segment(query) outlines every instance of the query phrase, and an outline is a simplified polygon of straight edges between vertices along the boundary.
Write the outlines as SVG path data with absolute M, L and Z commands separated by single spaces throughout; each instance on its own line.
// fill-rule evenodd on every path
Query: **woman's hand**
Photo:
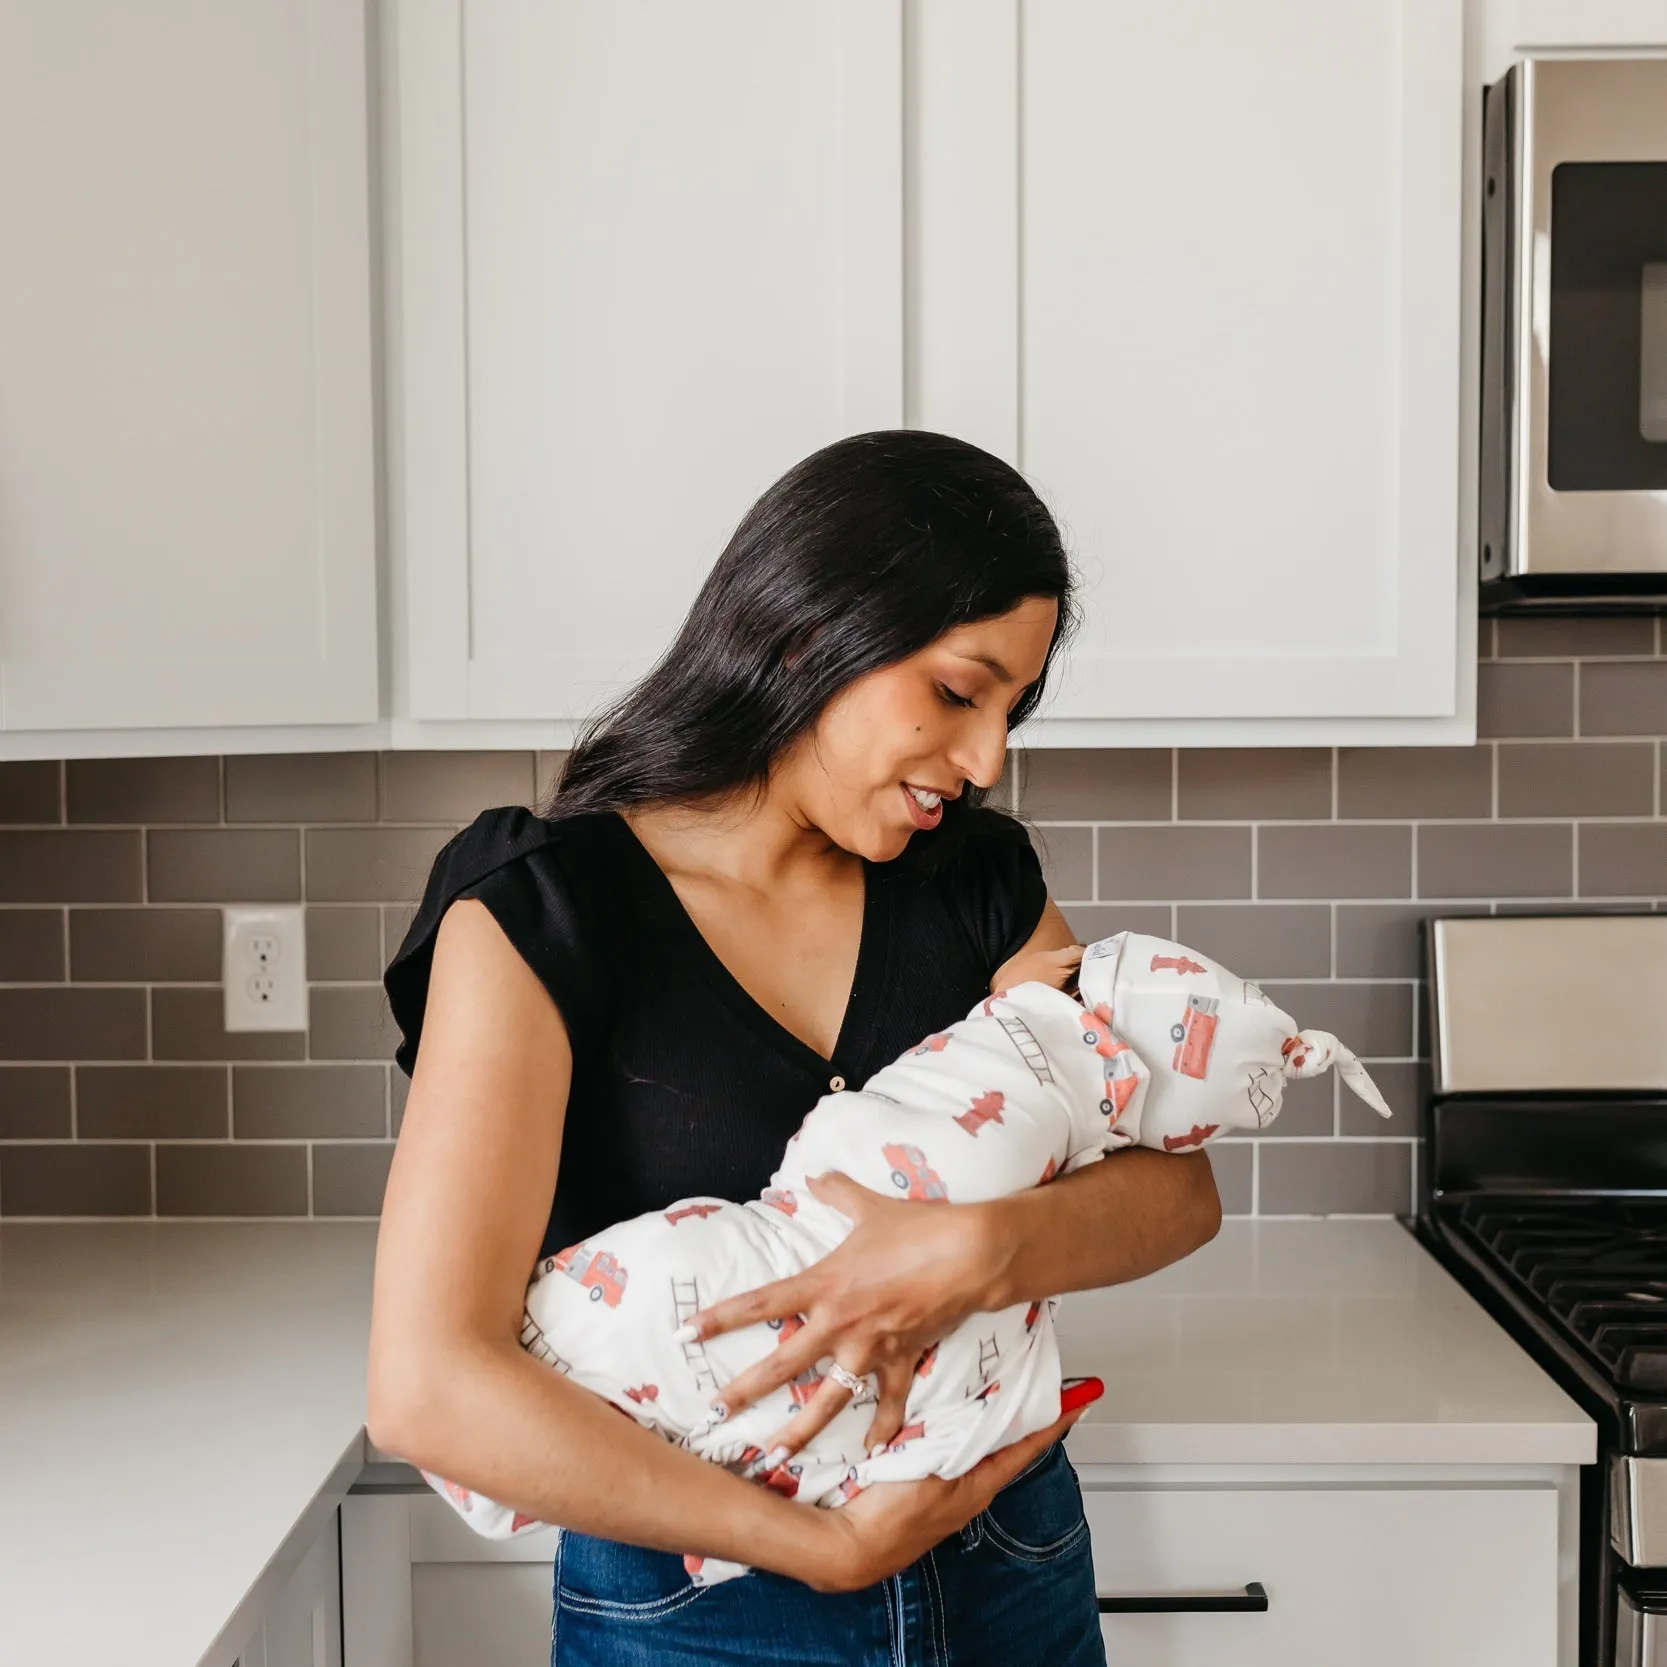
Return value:
M 979 1514 L 1003 1486 L 1070 1429 L 1086 1408 L 1078 1406 L 1048 1427 L 990 1453 L 965 1474 L 953 1479 L 929 1477 L 916 1481 L 873 1483 L 843 1508 L 807 1511 L 806 1531 L 813 1535 L 801 1579 L 820 1592 L 858 1591 L 901 1570 Z
M 833 1251 L 804 1271 L 702 1309 L 690 1321 L 700 1339 L 770 1319 L 803 1315 L 804 1324 L 761 1361 L 734 1377 L 718 1398 L 729 1417 L 829 1356 L 853 1375 L 877 1374 L 878 1401 L 864 1444 L 871 1450 L 890 1441 L 902 1427 L 906 1399 L 916 1368 L 925 1352 L 967 1315 L 985 1309 L 985 1296 L 1001 1262 L 981 1206 L 897 1200 L 867 1189 L 839 1171 L 808 1180 L 813 1196 L 853 1220 L 853 1230 Z M 808 1443 L 849 1402 L 853 1393 L 829 1376 L 768 1443 L 765 1464 L 771 1469 Z

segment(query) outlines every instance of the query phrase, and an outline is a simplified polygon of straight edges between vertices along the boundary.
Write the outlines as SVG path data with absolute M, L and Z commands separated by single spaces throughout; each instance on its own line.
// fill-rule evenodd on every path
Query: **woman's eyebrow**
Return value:
M 1001 683 L 1011 683 L 1015 680 L 1012 675 L 999 660 L 987 655 L 962 653 L 959 657 L 987 667 Z

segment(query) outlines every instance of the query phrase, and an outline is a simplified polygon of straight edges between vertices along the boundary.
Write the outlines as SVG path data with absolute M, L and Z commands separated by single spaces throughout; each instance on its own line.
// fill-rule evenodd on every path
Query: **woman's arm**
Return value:
M 448 909 L 437 934 L 422 1043 L 387 1188 L 378 1240 L 368 1374 L 368 1430 L 377 1446 L 545 1521 L 646 1546 L 751 1562 L 802 1576 L 808 1553 L 791 1503 L 672 1446 L 526 1353 L 518 1342 L 526 1284 L 538 1252 L 556 1176 L 572 1062 L 566 1030 L 555 1005 L 481 903 L 466 899 Z
M 466 899 L 448 909 L 437 934 L 422 1042 L 387 1188 L 378 1240 L 368 1374 L 368 1432 L 376 1446 L 541 1520 L 646 1547 L 723 1558 L 773 1570 L 824 1591 L 854 1590 L 887 1577 L 966 1524 L 1079 1414 L 994 1452 L 959 1478 L 875 1485 L 839 1512 L 813 1509 L 743 1480 L 665 1441 L 520 1349 L 519 1337 L 526 1283 L 538 1251 L 556 1178 L 572 1064 L 567 1032 L 556 1007 L 482 904 Z

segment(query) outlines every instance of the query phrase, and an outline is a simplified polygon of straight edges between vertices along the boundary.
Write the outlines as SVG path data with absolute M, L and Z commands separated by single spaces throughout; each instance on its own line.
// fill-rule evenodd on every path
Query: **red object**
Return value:
M 919 1055 L 924 1053 L 941 1051 L 947 1044 L 949 1037 L 947 1033 L 932 1033 L 919 1044 L 907 1050 L 908 1055 Z
M 1205 1140 L 1218 1131 L 1220 1125 L 1194 1125 L 1186 1135 L 1164 1137 L 1163 1144 L 1165 1151 L 1172 1152 L 1201 1146 Z
M 1104 1383 L 1099 1378 L 1091 1376 L 1066 1382 L 1061 1389 L 1061 1415 L 1099 1399 L 1104 1394 Z
M 1033 1327 L 1042 1306 L 1042 1301 L 1039 1299 L 1032 1302 L 1027 1309 L 1025 1317 L 1025 1326 L 1027 1331 Z
M 562 1272 L 590 1291 L 591 1300 L 602 1300 L 610 1307 L 618 1308 L 629 1276 L 608 1251 L 594 1251 L 582 1241 L 559 1252 L 549 1263 L 550 1269 Z
M 540 1519 L 517 1511 L 512 1518 L 511 1534 L 515 1533 L 526 1527 L 542 1525 Z
M 970 1135 L 976 1136 L 980 1128 L 987 1122 L 1003 1123 L 1002 1112 L 1005 1096 L 998 1090 L 988 1090 L 974 1098 L 968 1110 L 956 1116 L 952 1119 Z
M 1207 969 L 1199 963 L 1186 956 L 1170 957 L 1155 955 L 1151 958 L 1150 971 L 1172 970 L 1181 975 L 1204 973 Z
M 685 1554 L 683 1560 L 686 1573 L 692 1577 L 698 1574 L 704 1563 L 704 1557 L 691 1554 Z
M 882 1154 L 890 1166 L 892 1183 L 904 1191 L 908 1199 L 919 1201 L 948 1201 L 947 1188 L 939 1175 L 928 1165 L 925 1154 L 917 1145 L 901 1143 L 883 1145 Z
M 675 1210 L 665 1212 L 668 1223 L 674 1224 L 688 1217 L 703 1218 L 720 1210 L 723 1206 L 718 1203 L 697 1203 Z
M 983 1004 L 983 1014 L 989 1017 L 992 1013 L 992 1003 L 1007 996 L 1007 990 L 1003 988 L 992 992 Z
M 658 1394 L 657 1384 L 648 1383 L 636 1388 L 627 1387 L 624 1392 L 629 1397 L 640 1404 L 644 1402 L 657 1400 Z
M 790 1217 L 796 1213 L 797 1199 L 792 1189 L 765 1188 L 760 1196 L 762 1202 L 779 1210 Z
M 919 1379 L 929 1375 L 934 1365 L 939 1345 L 935 1342 L 923 1354 L 915 1369 L 914 1376 Z
M 883 1451 L 888 1452 L 894 1451 L 909 1441 L 921 1436 L 924 1432 L 924 1421 L 918 1421 L 903 1426 L 885 1446 Z
M 1171 1039 L 1177 1044 L 1172 1064 L 1175 1072 L 1201 1080 L 1205 1078 L 1218 1024 L 1219 999 L 1215 998 L 1195 996 L 1189 998 L 1182 1019 L 1171 1028 Z
M 1057 1165 L 1055 1160 L 1050 1157 L 1036 1184 L 1040 1185 L 1045 1184 L 1051 1180 L 1057 1172 Z

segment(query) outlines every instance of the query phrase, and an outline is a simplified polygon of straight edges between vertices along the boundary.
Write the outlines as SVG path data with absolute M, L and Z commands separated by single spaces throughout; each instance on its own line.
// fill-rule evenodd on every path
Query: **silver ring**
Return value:
M 876 1394 L 869 1390 L 866 1378 L 851 1372 L 835 1360 L 831 1364 L 827 1375 L 851 1393 L 855 1401 L 862 1402 L 877 1398 Z

